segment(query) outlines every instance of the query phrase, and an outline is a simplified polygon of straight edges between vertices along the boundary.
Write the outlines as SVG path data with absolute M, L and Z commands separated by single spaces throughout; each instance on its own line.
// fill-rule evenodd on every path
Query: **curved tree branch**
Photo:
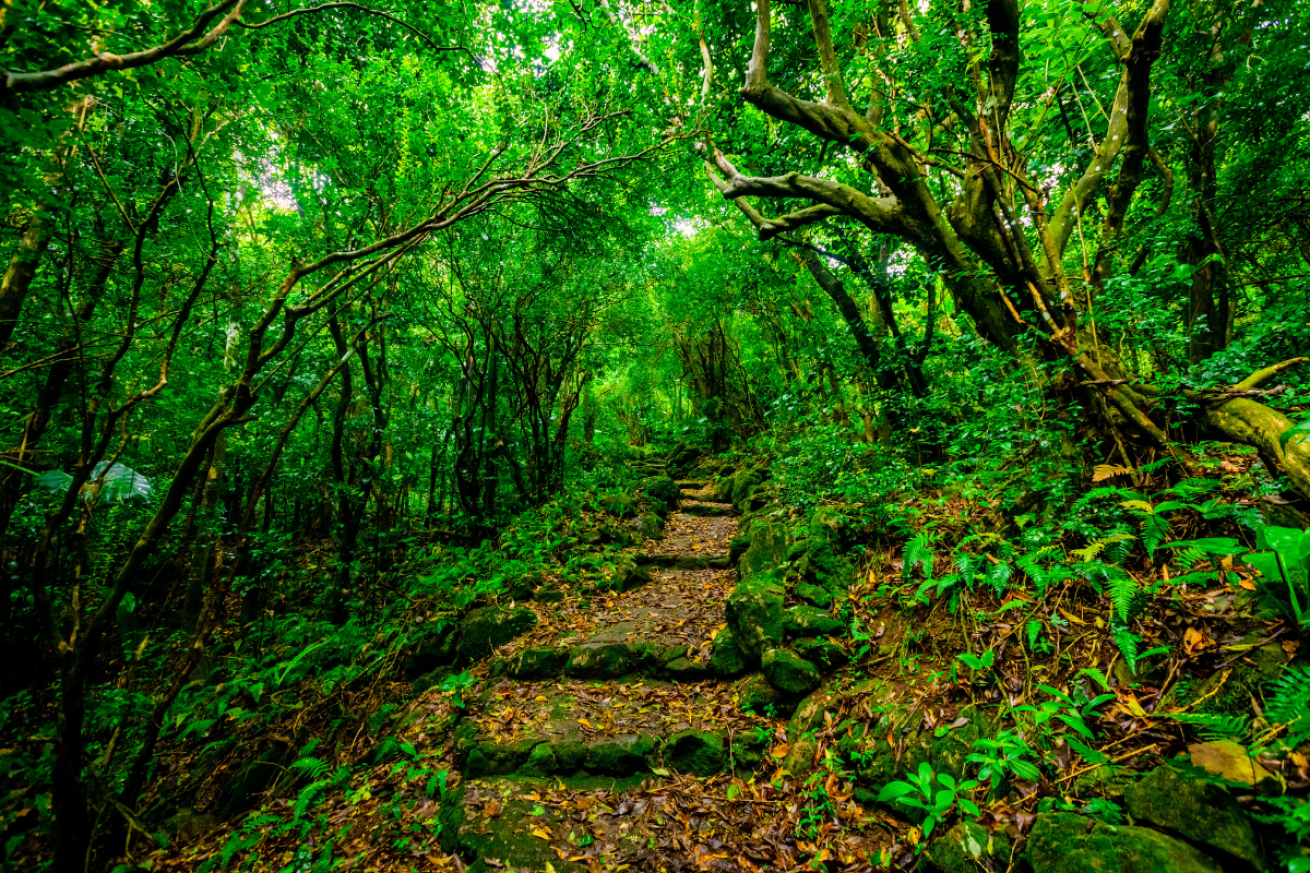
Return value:
M 53 70 L 31 73 L 7 73 L 0 92 L 14 93 L 37 92 L 53 90 L 69 82 L 104 74 L 111 71 L 133 69 L 156 63 L 167 58 L 193 55 L 209 49 L 230 27 L 240 15 L 247 0 L 221 0 L 202 11 L 189 28 L 165 44 L 124 55 L 102 53 L 91 59 L 73 63 Z M 226 15 L 209 31 L 204 30 L 214 18 L 226 11 Z

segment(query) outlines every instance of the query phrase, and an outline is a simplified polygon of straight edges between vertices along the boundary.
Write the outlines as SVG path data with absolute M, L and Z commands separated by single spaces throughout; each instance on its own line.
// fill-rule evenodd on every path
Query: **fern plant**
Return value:
M 911 578 L 916 568 L 921 566 L 926 580 L 933 581 L 933 564 L 935 557 L 933 548 L 941 537 L 940 533 L 933 533 L 926 528 L 908 541 L 904 548 L 902 574 L 907 581 Z
M 1288 730 L 1286 741 L 1288 745 L 1295 746 L 1310 738 L 1310 666 L 1294 666 L 1288 668 L 1281 677 L 1269 686 L 1266 700 L 1265 715 L 1272 724 L 1285 725 Z
M 1161 713 L 1160 716 L 1196 729 L 1203 740 L 1236 740 L 1245 737 L 1249 731 L 1250 721 L 1245 715 L 1226 715 L 1207 713 Z

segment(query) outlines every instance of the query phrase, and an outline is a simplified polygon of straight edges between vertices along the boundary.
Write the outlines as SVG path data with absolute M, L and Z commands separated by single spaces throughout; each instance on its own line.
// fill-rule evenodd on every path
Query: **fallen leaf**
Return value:
M 1247 785 L 1253 786 L 1266 779 L 1274 778 L 1271 773 L 1252 758 L 1245 747 L 1231 740 L 1220 740 L 1188 745 L 1193 764 L 1225 779 Z
M 544 840 L 549 840 L 552 838 L 550 833 L 543 828 L 534 828 L 530 830 L 532 835 Z

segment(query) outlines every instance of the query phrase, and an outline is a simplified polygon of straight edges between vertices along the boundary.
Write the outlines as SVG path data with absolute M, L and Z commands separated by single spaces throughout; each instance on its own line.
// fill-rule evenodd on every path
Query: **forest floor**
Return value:
M 484 609 L 523 620 L 509 641 L 472 663 L 458 682 L 409 693 L 401 682 L 390 689 L 405 699 L 384 757 L 367 730 L 336 756 L 353 776 L 271 801 L 236 827 L 217 827 L 155 855 L 153 870 L 392 870 L 649 871 L 866 870 L 915 867 L 930 839 L 922 818 L 879 802 L 878 788 L 930 762 L 935 773 L 964 772 L 966 756 L 1027 710 L 1022 758 L 1040 766 L 1040 775 L 1009 794 L 977 788 L 980 810 L 951 832 L 980 827 L 990 855 L 981 869 L 1009 870 L 1014 860 L 1010 835 L 1025 834 L 1049 810 L 1118 810 L 1126 783 L 1175 755 L 1223 757 L 1231 744 L 1189 742 L 1183 716 L 1209 702 L 1230 697 L 1238 705 L 1293 657 L 1298 647 L 1283 623 L 1250 614 L 1246 586 L 1181 588 L 1136 623 L 1143 647 L 1173 652 L 1128 669 L 1109 634 L 1104 603 L 1071 578 L 1035 597 L 1015 589 L 996 597 L 987 589 L 962 594 L 958 607 L 917 604 L 904 567 L 911 550 L 896 543 L 865 554 L 844 604 L 845 625 L 810 648 L 834 653 L 817 692 L 783 699 L 757 673 L 726 679 L 713 640 L 727 624 L 726 603 L 739 578 L 728 557 L 739 522 L 733 505 L 714 502 L 703 482 L 681 482 L 682 496 L 660 539 L 643 542 L 626 557 L 646 570 L 615 590 L 579 585 Z M 1281 765 L 1286 786 L 1304 785 L 1305 757 L 1294 755 Z M 969 515 L 948 501 L 937 508 L 945 522 Z M 926 559 L 939 576 L 953 559 L 948 552 Z M 975 656 L 987 656 L 986 667 L 964 668 Z M 1163 818 L 1156 827 L 1183 828 Z
M 888 819 L 866 813 L 829 776 L 821 810 L 812 803 L 811 792 L 782 766 L 789 752 L 785 718 L 742 710 L 741 680 L 717 679 L 709 669 L 712 639 L 725 626 L 724 603 L 735 582 L 735 571 L 705 565 L 725 565 L 738 522 L 732 505 L 712 502 L 702 483 L 684 483 L 680 508 L 670 516 L 663 540 L 649 541 L 641 559 L 655 566 L 649 582 L 634 590 L 552 603 L 529 602 L 539 621 L 529 633 L 500 648 L 468 670 L 481 690 L 465 699 L 434 687 L 412 699 L 398 741 L 413 750 L 411 766 L 385 764 L 326 800 L 329 810 L 317 817 L 327 828 L 348 830 L 352 837 L 322 832 L 276 834 L 271 821 L 263 828 L 258 869 L 297 869 L 332 841 L 337 858 L 357 870 L 463 870 L 468 864 L 495 870 L 727 870 L 792 869 L 804 859 L 832 857 L 863 868 L 891 843 Z M 617 644 L 630 652 L 648 647 L 686 646 L 685 677 L 658 678 L 625 676 L 531 681 L 494 675 L 523 652 L 554 646 L 607 648 Z M 578 762 L 542 760 L 537 775 L 472 775 L 458 768 L 453 714 L 462 709 L 460 724 L 484 756 L 538 748 L 576 755 L 592 775 L 566 775 Z M 224 827 L 170 854 L 154 869 L 186 872 L 220 857 L 234 834 Z M 654 748 L 679 761 L 681 771 L 643 765 Z M 291 809 L 293 798 L 272 801 L 272 812 Z M 443 785 L 429 792 L 431 774 L 444 770 Z

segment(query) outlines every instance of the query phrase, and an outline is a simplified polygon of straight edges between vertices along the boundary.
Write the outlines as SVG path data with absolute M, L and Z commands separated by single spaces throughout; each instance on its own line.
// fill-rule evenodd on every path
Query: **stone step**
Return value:
M 710 482 L 707 480 L 677 480 L 677 484 L 680 490 L 687 491 L 697 491 L 702 490 L 709 486 Z
M 638 622 L 620 622 L 574 644 L 528 645 L 510 655 L 491 661 L 489 674 L 529 681 L 540 681 L 561 677 L 573 679 L 602 680 L 647 677 L 684 681 L 699 681 L 713 676 L 708 662 L 691 653 L 688 645 L 641 638 L 633 635 L 639 628 Z
M 512 775 L 545 777 L 582 775 L 624 777 L 660 771 L 710 776 L 730 768 L 752 769 L 759 765 L 761 752 L 773 742 L 776 725 L 764 717 L 739 710 L 734 683 L 716 681 L 672 684 L 656 682 L 598 683 L 567 681 L 551 683 L 500 682 L 483 693 L 457 730 L 456 757 L 468 777 Z
M 639 553 L 633 556 L 635 561 L 639 566 L 653 566 L 659 568 L 681 570 L 726 570 L 732 568 L 728 554 Z
M 489 665 L 492 674 L 532 680 L 558 677 L 606 679 L 629 675 L 685 679 L 703 678 L 713 650 L 712 640 L 725 623 L 724 603 L 736 584 L 733 572 L 722 569 L 668 570 L 646 565 L 648 582 L 631 590 L 590 591 L 585 602 L 567 601 L 557 604 L 538 601 L 528 605 L 536 619 L 527 632 L 500 642 Z
M 704 517 L 739 516 L 738 510 L 732 504 L 703 501 L 696 501 L 692 502 L 684 501 L 679 504 L 677 511 L 682 514 Z

